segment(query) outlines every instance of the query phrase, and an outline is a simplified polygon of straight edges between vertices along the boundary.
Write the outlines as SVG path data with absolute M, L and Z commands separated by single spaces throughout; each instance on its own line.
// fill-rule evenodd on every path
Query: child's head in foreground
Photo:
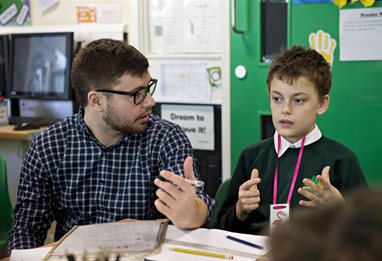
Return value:
M 322 115 L 328 109 L 329 103 L 329 92 L 331 85 L 331 77 L 330 64 L 316 51 L 312 49 L 306 49 L 299 46 L 295 46 L 276 57 L 270 66 L 267 78 L 267 85 L 269 94 L 273 123 L 279 134 L 292 143 L 296 142 L 308 134 L 314 129 L 317 115 Z

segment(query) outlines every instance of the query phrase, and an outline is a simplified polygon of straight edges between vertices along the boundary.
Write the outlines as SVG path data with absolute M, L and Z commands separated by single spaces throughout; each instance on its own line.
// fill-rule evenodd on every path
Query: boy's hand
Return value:
M 239 220 L 243 221 L 247 219 L 249 214 L 250 213 L 255 210 L 259 207 L 260 199 L 260 193 L 257 186 L 261 181 L 259 174 L 257 169 L 253 169 L 251 175 L 251 179 L 243 183 L 239 188 L 238 197 L 238 201 L 236 205 L 236 214 Z
M 184 168 L 185 178 L 171 172 L 163 170 L 159 174 L 168 181 L 162 181 L 158 178 L 153 181 L 159 188 L 156 192 L 158 198 L 154 203 L 159 212 L 163 214 L 171 220 L 176 227 L 181 228 L 186 228 L 186 229 L 199 227 L 203 225 L 207 217 L 208 211 L 206 204 L 200 198 L 196 197 L 196 192 L 194 187 L 184 179 L 196 180 L 195 179 L 193 168 L 193 161 L 192 157 L 187 157 L 184 163 Z
M 310 207 L 323 207 L 333 203 L 340 202 L 344 201 L 344 200 L 341 194 L 335 187 L 331 185 L 329 175 L 330 166 L 326 166 L 322 171 L 322 174 L 317 176 L 316 178 L 320 183 L 320 185 L 316 184 L 310 180 L 306 178 L 302 182 L 310 189 L 299 188 L 297 192 L 309 199 L 310 201 L 301 200 L 299 203 L 301 206 Z

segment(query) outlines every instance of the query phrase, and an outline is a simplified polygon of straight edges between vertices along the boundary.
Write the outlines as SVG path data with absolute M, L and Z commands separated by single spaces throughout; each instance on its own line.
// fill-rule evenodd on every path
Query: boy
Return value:
M 323 136 L 315 123 L 317 115 L 323 115 L 329 107 L 329 92 L 331 85 L 331 77 L 330 66 L 322 56 L 314 50 L 300 47 L 294 47 L 275 59 L 270 66 L 267 78 L 267 84 L 273 121 L 276 131 L 273 138 L 267 139 L 248 147 L 242 152 L 230 184 L 230 192 L 218 214 L 218 223 L 221 229 L 240 232 L 256 234 L 266 228 L 271 216 L 271 204 L 287 204 L 285 205 L 276 205 L 280 208 L 293 208 L 299 206 L 319 208 L 334 202 L 343 201 L 342 194 L 357 187 L 366 186 L 366 182 L 357 158 L 350 150 L 337 142 Z M 286 219 L 288 214 L 285 210 L 281 218 Z M 309 179 L 316 175 L 318 183 Z M 278 219 L 272 218 L 271 223 L 276 224 Z

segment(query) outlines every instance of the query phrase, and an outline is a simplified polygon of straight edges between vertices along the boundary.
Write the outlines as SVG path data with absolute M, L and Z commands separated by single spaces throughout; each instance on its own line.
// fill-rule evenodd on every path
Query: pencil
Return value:
M 171 248 L 172 251 L 180 252 L 185 253 L 199 255 L 213 257 L 227 259 L 233 259 L 233 256 L 229 255 L 222 254 L 218 253 L 215 253 L 203 251 L 189 249 L 177 248 Z
M 245 245 L 259 249 L 264 249 L 264 247 L 251 242 L 246 241 L 232 236 L 231 235 L 227 235 L 226 237 L 231 240 Z

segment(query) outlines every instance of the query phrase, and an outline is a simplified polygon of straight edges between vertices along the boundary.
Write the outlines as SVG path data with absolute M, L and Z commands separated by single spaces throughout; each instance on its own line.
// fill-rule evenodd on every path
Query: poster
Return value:
M 220 25 L 219 21 L 221 21 L 218 0 L 184 0 L 180 1 L 166 0 L 153 0 L 149 1 L 150 45 L 151 53 L 161 54 L 162 53 L 193 53 L 198 52 L 217 53 L 221 52 L 221 38 Z
M 1 0 L 0 9 L 0 25 L 3 26 L 20 26 L 28 24 L 29 25 L 31 24 L 30 15 L 30 0 Z
M 170 100 L 179 101 L 208 102 L 211 98 L 211 88 L 209 85 L 207 67 L 207 62 L 203 61 L 185 61 L 181 62 L 170 62 L 162 63 L 160 68 L 161 70 L 161 78 L 160 92 L 158 92 L 160 98 Z
M 382 7 L 378 8 L 366 8 L 348 9 L 340 10 L 340 61 L 351 61 L 382 60 Z

